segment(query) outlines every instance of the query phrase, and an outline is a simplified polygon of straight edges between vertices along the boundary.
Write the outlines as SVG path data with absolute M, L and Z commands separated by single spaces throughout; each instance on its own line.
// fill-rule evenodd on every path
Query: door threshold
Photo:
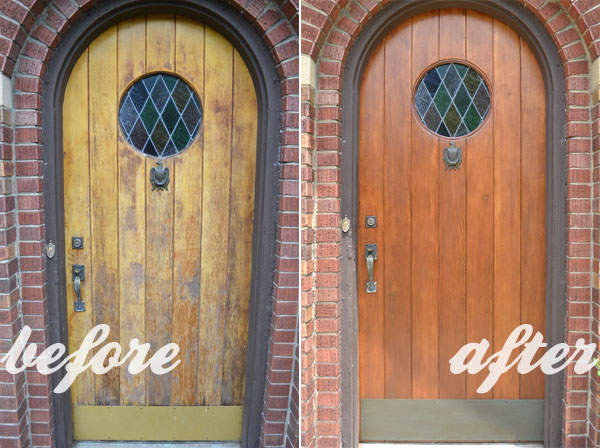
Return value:
M 235 442 L 127 442 L 105 441 L 100 442 L 92 441 L 86 441 L 84 442 L 74 442 L 73 448 L 156 448 L 240 448 L 240 444 Z

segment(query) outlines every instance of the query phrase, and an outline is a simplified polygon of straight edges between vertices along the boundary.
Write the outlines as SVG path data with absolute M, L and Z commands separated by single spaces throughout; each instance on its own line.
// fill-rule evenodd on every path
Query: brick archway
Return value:
M 351 281 L 340 276 L 340 264 L 347 248 L 342 241 L 340 227 L 341 213 L 341 167 L 345 162 L 342 155 L 342 92 L 344 69 L 351 48 L 366 25 L 380 14 L 385 14 L 387 2 L 353 0 L 341 2 L 307 0 L 302 9 L 302 44 L 303 74 L 301 90 L 302 104 L 302 159 L 308 165 L 303 176 L 303 309 L 301 326 L 303 355 L 302 438 L 304 446 L 340 446 L 343 423 L 341 416 L 342 403 L 347 393 L 340 371 L 352 367 L 340 362 L 344 341 L 341 336 L 343 295 L 341 285 Z M 521 2 L 542 23 L 554 42 L 563 63 L 566 83 L 567 135 L 567 320 L 565 340 L 572 344 L 579 336 L 597 343 L 597 314 L 593 309 L 598 299 L 597 262 L 597 223 L 598 127 L 598 77 L 592 72 L 598 70 L 597 62 L 600 34 L 600 10 L 596 1 L 555 2 L 541 1 Z M 598 440 L 596 412 L 596 377 L 574 376 L 572 370 L 566 373 L 564 397 L 565 407 L 563 431 L 565 446 L 585 446 Z M 590 390 L 592 407 L 586 407 Z
M 8 0 L 0 6 L 0 145 L 0 220 L 0 336 L 1 352 L 6 352 L 23 326 L 28 324 L 34 331 L 35 342 L 43 346 L 49 344 L 45 238 L 45 222 L 43 196 L 43 166 L 42 95 L 48 64 L 63 37 L 78 20 L 91 12 L 97 2 L 93 0 L 19 1 Z M 293 274 L 298 269 L 292 262 L 297 253 L 296 227 L 297 205 L 293 200 L 295 180 L 298 176 L 297 134 L 298 122 L 298 2 L 294 0 L 264 1 L 258 0 L 229 2 L 254 28 L 270 52 L 280 78 L 282 109 L 279 154 L 280 170 L 278 200 L 279 204 L 276 249 L 278 259 L 274 274 L 273 307 L 270 330 L 267 374 L 262 417 L 261 446 L 297 445 L 298 424 L 297 385 L 291 380 L 298 368 L 296 313 L 291 301 L 297 296 L 297 279 Z M 52 404 L 49 379 L 34 372 L 13 376 L 0 369 L 0 393 L 2 404 L 0 442 L 3 446 L 55 446 L 52 423 Z

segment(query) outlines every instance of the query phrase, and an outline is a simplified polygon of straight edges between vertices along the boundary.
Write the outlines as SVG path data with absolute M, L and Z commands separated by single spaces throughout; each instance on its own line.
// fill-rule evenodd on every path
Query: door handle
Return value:
M 74 312 L 85 312 L 85 302 L 81 300 L 81 282 L 85 281 L 85 267 L 82 265 L 73 265 L 72 270 L 73 281 L 76 298 L 74 305 Z
M 373 282 L 373 275 L 374 261 L 377 260 L 377 244 L 365 244 L 365 259 L 366 261 L 369 280 L 366 285 L 366 293 L 377 293 L 377 282 Z

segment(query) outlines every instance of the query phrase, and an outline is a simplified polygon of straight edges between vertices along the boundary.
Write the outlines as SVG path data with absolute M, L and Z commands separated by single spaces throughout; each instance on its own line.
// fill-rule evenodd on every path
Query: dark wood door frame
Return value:
M 264 394 L 275 260 L 275 248 L 278 176 L 279 132 L 281 120 L 280 80 L 272 55 L 260 36 L 242 14 L 220 0 L 184 0 L 176 2 L 165 0 L 107 0 L 100 3 L 82 16 L 68 31 L 52 57 L 44 85 L 43 100 L 44 158 L 44 190 L 46 241 L 55 243 L 57 256 L 47 260 L 49 330 L 51 343 L 60 342 L 68 346 L 68 331 L 65 284 L 63 192 L 62 139 L 62 102 L 67 82 L 72 69 L 81 54 L 97 36 L 114 24 L 131 17 L 152 13 L 181 14 L 204 23 L 224 35 L 239 52 L 248 67 L 256 88 L 259 115 L 255 188 L 255 212 L 254 216 L 252 270 L 242 439 L 242 447 L 257 447 L 259 442 Z M 73 441 L 72 411 L 70 392 L 62 394 L 52 394 L 53 422 L 56 446 L 71 448 Z M 64 370 L 52 375 L 53 388 L 64 375 Z
M 547 109 L 546 116 L 546 325 L 545 339 L 551 346 L 564 341 L 565 334 L 566 272 L 566 105 L 563 63 L 551 38 L 537 18 L 517 2 L 494 0 L 483 2 L 479 0 L 400 0 L 389 4 L 365 26 L 351 48 L 344 70 L 342 104 L 343 113 L 342 146 L 342 215 L 350 218 L 352 225 L 348 233 L 341 235 L 342 311 L 341 345 L 342 399 L 341 410 L 343 446 L 359 446 L 358 321 L 358 301 L 357 269 L 363 268 L 356 241 L 359 222 L 357 211 L 358 190 L 359 94 L 363 73 L 371 55 L 381 40 L 398 24 L 422 12 L 449 7 L 470 9 L 484 13 L 501 20 L 517 32 L 533 50 L 544 76 Z M 547 447 L 560 446 L 562 442 L 563 389 L 565 376 L 561 373 L 545 377 L 544 440 Z

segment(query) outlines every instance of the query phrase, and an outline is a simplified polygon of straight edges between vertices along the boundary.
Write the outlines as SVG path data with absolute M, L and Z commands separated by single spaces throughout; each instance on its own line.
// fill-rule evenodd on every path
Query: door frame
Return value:
M 66 33 L 55 52 L 49 65 L 43 93 L 44 165 L 44 199 L 46 243 L 53 242 L 56 246 L 56 257 L 46 260 L 50 343 L 68 344 L 68 319 L 66 303 L 62 298 L 66 297 L 64 250 L 65 246 L 63 209 L 64 197 L 62 154 L 62 104 L 67 82 L 72 69 L 79 57 L 94 39 L 111 26 L 128 18 L 151 13 L 182 14 L 210 26 L 229 40 L 242 56 L 250 72 L 256 88 L 259 121 L 258 125 L 251 283 L 244 405 L 241 443 L 243 447 L 253 447 L 259 444 L 264 396 L 275 262 L 276 223 L 278 207 L 277 197 L 279 174 L 279 134 L 281 119 L 281 96 L 280 79 L 271 53 L 258 33 L 241 13 L 219 0 L 186 0 L 175 2 L 164 0 L 104 0 L 81 16 Z M 52 420 L 56 445 L 70 448 L 73 443 L 72 403 L 70 393 L 52 394 L 53 415 Z M 65 373 L 63 368 L 51 376 L 52 387 L 56 386 Z
M 342 112 L 341 216 L 347 216 L 352 222 L 349 232 L 341 234 L 341 294 L 342 299 L 341 322 L 341 421 L 343 446 L 358 446 L 359 436 L 358 310 L 357 270 L 363 268 L 357 246 L 358 206 L 359 96 L 363 74 L 370 57 L 381 40 L 398 24 L 422 12 L 450 7 L 471 9 L 487 14 L 502 21 L 518 33 L 531 47 L 543 73 L 547 108 L 546 115 L 546 294 L 545 304 L 546 320 L 545 339 L 551 346 L 564 341 L 565 335 L 566 282 L 566 114 L 565 81 L 562 61 L 554 43 L 540 21 L 520 3 L 497 0 L 482 2 L 478 0 L 399 0 L 388 5 L 365 26 L 350 49 L 343 75 Z M 546 446 L 560 446 L 562 438 L 562 426 L 564 373 L 545 377 L 544 421 L 544 442 Z

